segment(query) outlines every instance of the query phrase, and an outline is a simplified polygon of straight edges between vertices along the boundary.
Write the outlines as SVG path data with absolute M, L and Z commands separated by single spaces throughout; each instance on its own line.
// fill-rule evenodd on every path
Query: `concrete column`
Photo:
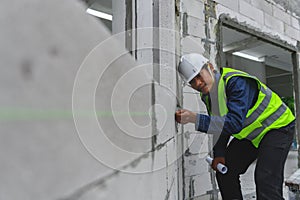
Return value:
M 125 31 L 125 24 L 127 15 L 126 14 L 126 0 L 112 0 L 112 9 L 113 17 L 112 28 L 112 32 L 113 34 L 117 34 L 117 33 Z
M 294 86 L 295 104 L 295 108 L 296 126 L 296 130 L 300 130 L 300 91 L 300 56 L 299 52 L 295 53 L 292 54 L 293 69 L 294 79 Z M 298 168 L 300 168 L 300 149 L 298 149 Z M 297 143 L 300 144 L 300 138 L 298 133 L 297 138 Z
M 130 5 L 126 4 L 127 0 L 112 0 L 112 11 L 113 15 L 112 28 L 112 34 L 116 34 L 121 33 L 127 30 L 129 25 L 127 24 L 128 20 L 132 20 L 132 17 L 130 13 L 126 13 L 127 9 L 131 9 Z M 131 45 L 128 45 L 128 37 L 130 37 L 130 35 L 126 34 L 120 34 L 120 37 L 117 37 L 120 39 L 120 43 L 124 45 L 127 49 L 131 49 Z

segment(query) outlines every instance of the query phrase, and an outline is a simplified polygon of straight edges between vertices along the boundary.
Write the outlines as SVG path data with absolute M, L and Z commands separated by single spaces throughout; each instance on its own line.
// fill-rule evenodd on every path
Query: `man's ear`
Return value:
M 214 66 L 210 63 L 208 63 L 208 65 L 212 72 L 213 70 L 214 72 Z

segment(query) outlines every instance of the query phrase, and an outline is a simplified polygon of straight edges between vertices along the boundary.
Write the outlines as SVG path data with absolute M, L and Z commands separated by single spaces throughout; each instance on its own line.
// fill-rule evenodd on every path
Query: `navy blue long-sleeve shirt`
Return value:
M 237 76 L 229 79 L 226 85 L 227 106 L 228 112 L 225 117 L 225 122 L 223 117 L 215 116 L 210 116 L 201 114 L 197 114 L 197 120 L 195 126 L 196 130 L 207 133 L 209 128 L 211 132 L 215 131 L 210 129 L 217 129 L 221 127 L 211 126 L 210 127 L 210 123 L 214 123 L 217 124 L 218 122 L 223 120 L 223 127 L 220 135 L 218 140 L 214 146 L 214 157 L 225 157 L 225 150 L 229 139 L 231 135 L 240 132 L 248 111 L 254 105 L 257 100 L 259 90 L 258 89 L 256 81 L 254 79 L 243 77 Z M 215 130 L 216 132 L 219 130 Z

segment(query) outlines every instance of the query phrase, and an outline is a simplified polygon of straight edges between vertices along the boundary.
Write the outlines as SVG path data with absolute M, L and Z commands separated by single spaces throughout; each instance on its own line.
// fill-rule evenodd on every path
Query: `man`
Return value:
M 195 128 L 199 131 L 218 135 L 218 139 L 213 149 L 214 157 L 212 167 L 215 171 L 218 163 L 224 164 L 228 167 L 228 171 L 225 175 L 216 171 L 216 176 L 223 200 L 242 199 L 241 187 L 239 178 L 241 174 L 245 173 L 247 169 L 253 161 L 257 159 L 255 171 L 256 194 L 258 200 L 266 199 L 275 200 L 283 199 L 282 190 L 284 167 L 288 152 L 293 139 L 295 123 L 295 119 L 292 113 L 279 97 L 255 77 L 244 72 L 228 68 L 221 68 L 219 73 L 214 67 L 206 58 L 199 54 L 188 54 L 183 56 L 179 65 L 178 70 L 184 81 L 194 89 L 200 92 L 201 98 L 206 105 L 209 116 L 202 114 L 197 114 L 188 110 L 183 109 L 176 112 L 175 117 L 176 121 L 183 124 L 190 123 L 195 123 Z M 228 144 L 231 135 L 235 138 Z

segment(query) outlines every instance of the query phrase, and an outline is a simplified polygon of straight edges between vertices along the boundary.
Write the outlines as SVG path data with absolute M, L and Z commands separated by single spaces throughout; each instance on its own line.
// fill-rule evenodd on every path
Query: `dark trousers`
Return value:
M 251 163 L 257 159 L 255 171 L 256 194 L 258 200 L 263 200 L 267 199 L 272 200 L 279 200 L 283 199 L 282 191 L 284 172 L 284 165 L 293 139 L 295 127 L 293 123 L 285 127 L 278 129 L 269 131 L 264 137 L 259 146 L 259 148 L 255 148 L 250 141 L 244 139 L 244 140 L 233 139 L 228 146 L 226 150 L 225 161 L 229 171 L 224 175 L 217 172 L 217 180 L 223 200 L 243 199 L 241 191 L 240 179 L 240 175 L 245 173 Z

